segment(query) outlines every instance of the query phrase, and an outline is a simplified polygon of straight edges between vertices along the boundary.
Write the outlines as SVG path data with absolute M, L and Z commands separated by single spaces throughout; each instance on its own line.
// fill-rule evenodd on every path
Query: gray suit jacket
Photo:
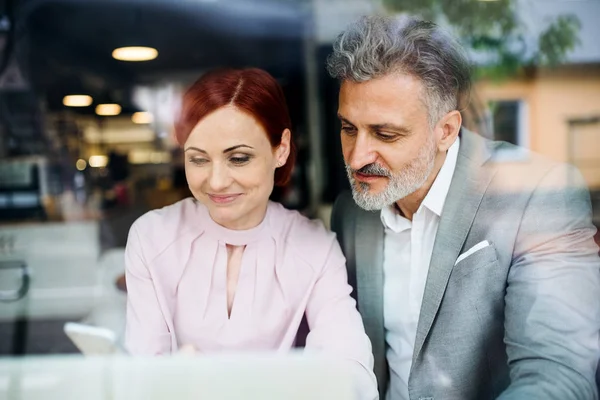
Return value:
M 409 387 L 410 399 L 586 399 L 597 399 L 594 377 L 598 360 L 598 332 L 600 328 L 600 262 L 597 245 L 592 241 L 595 230 L 592 224 L 589 193 L 580 175 L 574 168 L 551 162 L 530 154 L 525 162 L 502 162 L 501 155 L 516 148 L 505 143 L 492 142 L 463 129 L 458 159 L 450 190 L 442 214 L 430 264 L 417 331 Z M 338 197 L 332 215 L 332 228 L 337 234 L 348 261 L 349 279 L 353 285 L 366 330 L 372 342 L 381 397 L 385 396 L 388 382 L 388 372 L 383 314 L 383 259 L 384 231 L 378 212 L 367 212 L 357 207 L 348 192 Z M 458 257 L 485 239 L 491 244 L 455 263 Z

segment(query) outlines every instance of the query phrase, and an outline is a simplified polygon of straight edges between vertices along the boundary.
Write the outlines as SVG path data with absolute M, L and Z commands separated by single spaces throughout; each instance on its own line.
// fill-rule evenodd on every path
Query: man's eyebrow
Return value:
M 352 125 L 354 126 L 355 125 L 351 123 L 348 119 L 344 117 L 340 114 L 338 112 L 337 116 L 339 120 L 340 118 L 340 121 L 347 124 Z
M 390 130 L 405 134 L 411 133 L 411 131 L 408 127 L 400 125 L 388 123 L 381 124 L 373 124 L 367 125 L 371 131 L 384 130 Z M 354 126 L 355 125 L 342 115 L 339 112 L 337 115 L 341 122 Z
M 401 133 L 407 134 L 411 133 L 411 130 L 407 127 L 405 126 L 388 123 L 384 123 L 382 124 L 374 124 L 368 125 L 371 130 L 390 130 L 395 131 Z

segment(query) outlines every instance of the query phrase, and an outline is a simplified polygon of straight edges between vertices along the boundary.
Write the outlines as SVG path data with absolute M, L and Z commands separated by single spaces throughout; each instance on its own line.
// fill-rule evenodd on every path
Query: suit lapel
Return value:
M 442 300 L 453 266 L 462 248 L 486 189 L 494 175 L 480 166 L 491 156 L 484 139 L 464 129 L 461 134 L 461 144 L 455 170 L 449 192 L 446 199 L 437 233 L 431 260 L 418 323 L 413 356 L 413 365 L 419 356 L 426 338 L 430 330 Z
M 385 349 L 385 339 L 383 309 L 383 254 L 384 232 L 379 213 L 361 211 L 356 222 L 355 247 L 356 267 L 356 272 L 358 300 L 358 306 L 364 321 L 366 331 L 371 340 L 375 362 L 375 373 L 378 379 L 379 386 L 382 391 L 387 381 L 387 367 Z

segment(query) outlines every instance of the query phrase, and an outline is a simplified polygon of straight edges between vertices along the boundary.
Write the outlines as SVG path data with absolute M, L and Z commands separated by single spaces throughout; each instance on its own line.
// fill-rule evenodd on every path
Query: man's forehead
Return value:
M 407 103 L 420 101 L 421 97 L 423 84 L 418 79 L 406 74 L 399 75 L 395 74 L 362 82 L 343 81 L 340 88 L 340 107 L 344 103 L 368 103 L 394 104 L 405 100 Z
M 406 90 L 413 91 L 421 89 L 423 85 L 422 81 L 414 75 L 401 72 L 396 72 L 376 77 L 363 81 L 345 80 L 341 82 L 341 89 L 348 92 L 359 91 L 379 91 L 384 88 L 392 88 L 395 90 Z

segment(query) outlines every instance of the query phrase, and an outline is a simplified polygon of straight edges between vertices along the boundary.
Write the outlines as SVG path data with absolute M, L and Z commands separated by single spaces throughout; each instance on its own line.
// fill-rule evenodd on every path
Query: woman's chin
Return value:
M 239 218 L 236 212 L 229 207 L 226 208 L 221 206 L 216 207 L 209 207 L 209 212 L 213 220 L 218 223 L 222 225 L 224 223 L 229 223 L 235 222 Z

